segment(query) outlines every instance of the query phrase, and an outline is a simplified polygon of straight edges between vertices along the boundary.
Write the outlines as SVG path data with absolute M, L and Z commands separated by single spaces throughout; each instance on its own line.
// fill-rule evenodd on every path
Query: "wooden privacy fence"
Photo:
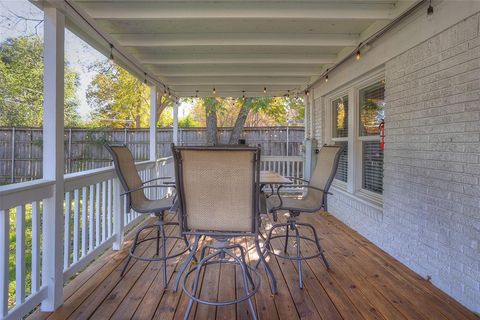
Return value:
M 127 144 L 137 161 L 149 160 L 149 129 L 124 129 L 66 129 L 64 137 L 65 143 L 65 173 L 70 173 L 105 167 L 111 165 L 111 157 L 102 145 L 106 142 Z M 41 128 L 0 128 L 0 184 L 8 184 L 36 179 L 42 177 L 42 160 L 43 134 Z M 298 156 L 304 137 L 304 127 L 256 127 L 254 128 L 245 128 L 242 137 L 250 145 L 261 145 L 262 155 L 271 156 Z M 178 139 L 180 145 L 201 145 L 206 143 L 206 130 L 202 128 L 179 129 Z M 171 155 L 170 145 L 173 138 L 172 128 L 157 129 L 157 154 L 161 157 L 167 157 Z M 227 143 L 231 132 L 231 128 L 219 128 L 218 133 L 219 143 Z

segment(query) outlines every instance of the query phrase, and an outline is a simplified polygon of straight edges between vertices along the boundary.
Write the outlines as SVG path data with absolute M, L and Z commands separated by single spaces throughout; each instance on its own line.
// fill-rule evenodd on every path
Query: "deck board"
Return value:
M 402 319 L 480 319 L 457 302 L 332 216 L 319 213 L 301 218 L 315 225 L 332 268 L 328 272 L 319 257 L 303 263 L 304 277 L 304 290 L 298 289 L 297 263 L 270 256 L 268 260 L 277 280 L 279 293 L 273 297 L 270 292 L 270 283 L 263 268 L 258 269 L 262 283 L 253 301 L 260 319 Z M 170 289 L 184 255 L 168 261 L 168 273 L 169 287 L 164 291 L 160 262 L 132 261 L 125 277 L 121 278 L 120 273 L 127 257 L 128 246 L 132 238 L 131 233 L 127 238 L 126 246 L 117 252 L 108 251 L 81 273 L 66 286 L 64 294 L 65 304 L 54 313 L 35 312 L 27 319 L 182 319 L 189 299 L 180 290 L 175 293 Z M 200 294 L 211 299 L 231 299 L 243 293 L 243 285 L 239 269 L 228 265 L 208 266 L 207 272 L 201 275 L 202 285 L 199 289 Z M 250 319 L 246 302 L 235 306 L 219 307 L 194 305 L 190 319 Z M 250 265 L 254 265 L 258 258 L 253 241 L 244 237 L 239 237 L 233 240 L 247 247 L 247 259 Z M 309 255 L 316 250 L 315 245 L 302 242 L 302 254 Z M 183 241 L 171 241 L 167 248 L 173 252 L 180 247 Z M 154 254 L 155 248 L 153 244 L 139 248 L 140 252 Z M 283 252 L 283 240 L 275 240 L 273 246 Z M 168 232 L 172 234 L 178 231 L 169 227 Z

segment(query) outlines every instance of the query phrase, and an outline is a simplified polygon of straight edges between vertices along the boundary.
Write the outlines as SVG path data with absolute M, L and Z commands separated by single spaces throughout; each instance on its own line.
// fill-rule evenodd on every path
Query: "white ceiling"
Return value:
M 356 48 L 363 40 L 387 24 L 413 5 L 415 1 L 374 0 L 328 1 L 319 0 L 301 1 L 274 0 L 251 1 L 214 1 L 178 0 L 162 1 L 76 0 L 71 2 L 82 11 L 97 29 L 116 42 L 115 48 L 134 58 L 150 76 L 164 83 L 178 96 L 195 96 L 198 89 L 198 96 L 211 96 L 214 86 L 218 96 L 241 96 L 244 90 L 247 96 L 261 96 L 266 86 L 268 95 L 283 95 L 289 92 L 301 92 L 328 68 Z

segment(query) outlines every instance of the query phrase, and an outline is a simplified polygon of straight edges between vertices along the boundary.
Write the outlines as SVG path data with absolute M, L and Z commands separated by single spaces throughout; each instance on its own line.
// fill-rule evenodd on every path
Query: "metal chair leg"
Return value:
M 241 259 L 238 259 L 238 257 L 234 257 L 234 258 L 239 264 L 241 268 L 245 294 L 248 295 L 249 291 L 248 283 L 247 278 L 251 281 L 254 289 L 253 281 L 250 274 L 248 270 L 248 266 L 246 264 L 245 260 Z M 257 317 L 255 308 L 252 301 L 251 297 L 247 299 L 249 307 L 252 317 L 253 320 L 257 320 Z
M 303 284 L 302 265 L 302 261 L 301 259 L 297 259 L 297 266 L 299 278 L 299 288 L 302 289 L 303 289 Z M 293 230 L 295 230 L 296 237 L 297 257 L 300 258 L 301 258 L 300 237 L 300 235 L 297 227 Z
M 177 292 L 179 284 L 181 277 L 195 256 L 196 252 L 197 251 L 200 238 L 200 236 L 195 236 L 195 240 L 189 254 L 182 263 L 178 272 L 177 273 L 174 283 L 173 288 L 173 292 Z
M 135 236 L 135 238 L 131 248 L 129 251 L 129 257 L 123 268 L 120 276 L 123 277 L 132 258 L 132 255 L 135 251 L 137 246 L 138 239 L 140 235 L 143 230 L 155 227 L 156 226 L 150 225 L 146 225 L 148 226 L 144 226 L 138 230 Z
M 206 249 L 209 247 L 203 247 L 202 249 L 200 262 L 199 263 L 196 267 L 194 279 L 191 288 L 191 292 L 193 296 L 196 296 L 196 292 L 198 287 L 199 279 L 202 266 L 206 264 L 209 260 L 219 255 L 219 253 L 217 252 L 208 256 L 205 257 Z M 188 320 L 194 301 L 194 300 L 190 298 L 187 307 L 184 317 L 184 320 Z M 185 281 L 184 284 L 185 286 Z
M 256 239 L 255 242 L 256 250 L 259 257 L 257 264 L 261 262 L 263 263 L 267 275 L 270 279 L 271 286 L 271 290 L 272 294 L 277 294 L 278 292 L 276 280 L 272 270 L 266 260 L 264 255 L 261 250 L 258 239 Z
M 167 263 L 166 256 L 167 258 L 166 247 L 166 239 L 165 230 L 163 225 L 160 225 L 161 234 L 162 242 L 162 257 L 166 259 L 163 260 L 163 275 L 164 285 L 164 289 L 166 288 L 168 283 L 167 274 Z
M 243 264 L 248 265 L 246 264 L 246 260 L 245 249 L 243 247 L 239 246 L 239 247 L 241 254 L 241 260 Z M 246 270 L 246 274 L 251 285 L 254 290 L 255 286 L 255 285 L 252 277 L 247 267 Z
M 157 231 L 156 248 L 156 256 L 160 255 L 159 254 L 160 243 L 161 231 L 162 226 L 160 225 L 158 225 Z
M 289 232 L 290 227 L 288 224 L 286 227 L 286 235 L 284 247 L 284 253 L 287 253 L 288 248 Z
M 309 228 L 311 229 L 314 236 L 315 241 L 318 251 L 319 249 L 320 255 L 328 271 L 329 269 L 330 271 L 330 266 L 324 254 L 324 252 L 320 244 L 320 242 L 319 238 L 315 229 L 311 224 L 303 223 L 299 223 L 298 225 L 304 226 Z

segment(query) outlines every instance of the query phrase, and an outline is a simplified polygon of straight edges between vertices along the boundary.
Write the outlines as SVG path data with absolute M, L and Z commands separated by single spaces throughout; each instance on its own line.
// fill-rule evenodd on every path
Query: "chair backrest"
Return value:
M 256 233 L 258 228 L 257 224 L 258 192 L 260 149 L 249 147 L 220 147 L 216 146 L 202 147 L 173 147 L 177 192 L 180 203 L 180 224 L 183 233 L 207 234 L 211 235 L 243 233 L 251 234 Z
M 324 190 L 325 192 L 318 191 L 313 189 L 308 189 L 306 198 L 311 200 L 319 204 L 319 209 L 322 206 L 325 198 L 325 194 L 329 189 L 337 171 L 340 155 L 344 147 L 341 145 L 325 145 L 318 151 L 316 165 L 311 177 L 309 185 Z
M 142 187 L 142 182 L 135 165 L 134 159 L 129 149 L 124 145 L 106 145 L 105 146 L 112 156 L 116 172 L 121 183 L 125 191 L 135 190 Z M 128 209 L 133 208 L 140 208 L 142 204 L 147 201 L 143 189 L 126 194 L 127 200 L 127 205 Z

